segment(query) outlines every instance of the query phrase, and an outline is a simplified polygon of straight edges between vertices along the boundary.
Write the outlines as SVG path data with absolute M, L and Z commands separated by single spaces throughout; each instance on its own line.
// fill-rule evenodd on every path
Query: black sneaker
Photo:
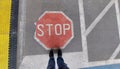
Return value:
M 58 57 L 62 57 L 62 50 L 60 49 L 58 49 Z
M 51 49 L 49 53 L 49 57 L 54 57 L 53 49 Z

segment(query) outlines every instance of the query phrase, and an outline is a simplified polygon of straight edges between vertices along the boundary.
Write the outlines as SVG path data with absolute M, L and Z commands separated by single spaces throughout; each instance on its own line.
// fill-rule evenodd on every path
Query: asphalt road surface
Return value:
M 40 56 L 44 55 L 48 55 L 48 51 L 45 50 L 34 38 L 35 26 L 34 24 L 42 14 L 46 11 L 61 11 L 67 15 L 73 22 L 74 32 L 74 37 L 71 41 L 63 51 L 66 55 L 65 55 L 66 60 L 69 59 L 70 54 L 74 53 L 74 54 L 79 52 L 81 54 L 77 55 L 79 54 L 74 55 L 77 57 L 78 56 L 80 57 L 80 61 L 79 62 L 84 65 L 86 66 L 88 66 L 84 64 L 84 59 L 86 63 L 92 62 L 102 61 L 106 61 L 110 59 L 115 60 L 120 58 L 120 52 L 119 54 L 120 48 L 120 6 L 120 0 L 33 0 L 26 0 L 24 8 L 25 12 L 21 11 L 21 8 L 20 11 L 19 21 L 22 21 L 22 19 L 25 26 L 23 30 L 24 30 L 24 34 L 23 32 L 24 37 L 20 37 L 21 39 L 24 38 L 24 43 L 19 45 L 24 47 L 22 47 L 23 52 L 23 56 L 29 56 L 40 55 L 39 57 L 41 60 Z M 79 57 L 78 59 L 70 58 L 71 60 L 74 59 L 73 62 L 74 64 L 74 60 L 79 60 Z M 21 18 L 21 15 L 24 15 L 25 20 Z M 25 57 L 25 60 L 23 62 L 24 64 L 27 59 Z M 21 0 L 20 5 L 23 5 Z M 68 53 L 69 55 L 68 57 L 67 55 Z M 67 61 L 70 62 L 70 60 Z M 98 63 L 99 66 L 99 62 Z

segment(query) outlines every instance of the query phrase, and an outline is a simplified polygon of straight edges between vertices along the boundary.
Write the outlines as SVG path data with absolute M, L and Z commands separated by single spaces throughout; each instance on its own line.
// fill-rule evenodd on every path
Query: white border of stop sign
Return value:
M 72 27 L 71 31 L 72 29 L 72 35 L 69 40 L 65 43 L 63 47 L 60 48 L 63 49 L 70 43 L 70 42 L 74 37 L 74 33 L 73 29 L 74 31 L 73 25 L 73 21 L 61 11 L 46 11 L 39 17 L 38 21 L 39 20 L 47 13 L 60 13 L 64 15 L 71 23 L 71 29 Z M 50 48 L 47 48 L 45 44 L 43 44 L 40 40 L 36 38 L 36 31 L 35 29 L 34 38 L 35 40 L 47 50 L 50 50 Z M 36 26 L 36 21 L 35 24 Z

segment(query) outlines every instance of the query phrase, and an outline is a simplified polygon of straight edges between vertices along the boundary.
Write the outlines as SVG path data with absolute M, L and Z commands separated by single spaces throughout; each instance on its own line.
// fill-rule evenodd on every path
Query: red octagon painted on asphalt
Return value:
M 44 12 L 36 23 L 35 22 L 36 28 L 34 37 L 37 42 L 41 44 L 44 48 L 48 50 L 48 49 L 55 48 L 53 49 L 60 48 L 65 48 L 69 42 L 70 42 L 74 35 L 73 34 L 73 24 L 72 20 L 63 13 L 64 12 L 58 11 L 48 11 Z

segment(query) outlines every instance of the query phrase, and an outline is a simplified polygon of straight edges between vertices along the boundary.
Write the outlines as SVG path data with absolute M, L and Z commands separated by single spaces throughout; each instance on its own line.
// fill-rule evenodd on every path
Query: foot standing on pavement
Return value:
M 62 53 L 61 49 L 58 49 L 57 55 L 58 53 L 57 61 L 58 69 L 70 69 L 66 66 L 68 65 L 64 62 L 63 56 L 62 58 Z M 55 62 L 53 50 L 52 48 L 49 53 L 49 59 L 50 57 L 48 64 L 47 69 L 55 69 Z

